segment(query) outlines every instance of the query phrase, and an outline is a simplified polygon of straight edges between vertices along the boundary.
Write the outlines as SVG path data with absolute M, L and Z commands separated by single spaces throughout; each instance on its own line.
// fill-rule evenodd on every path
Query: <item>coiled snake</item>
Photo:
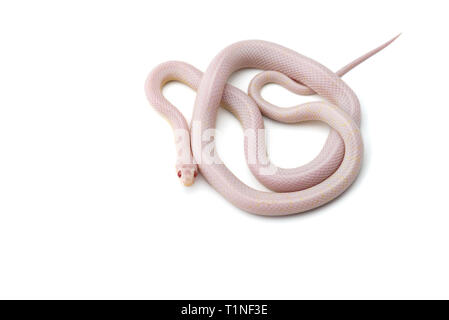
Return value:
M 241 41 L 227 47 L 214 58 L 204 74 L 189 64 L 173 61 L 160 64 L 149 75 L 145 84 L 145 92 L 151 104 L 168 119 L 175 131 L 177 154 L 176 173 L 183 184 L 191 185 L 199 172 L 219 193 L 236 206 L 249 212 L 261 215 L 278 216 L 303 212 L 320 206 L 339 196 L 353 183 L 360 169 L 363 155 L 363 147 L 360 131 L 360 107 L 358 99 L 353 91 L 340 77 L 360 63 L 386 47 L 398 37 L 391 40 L 354 61 L 335 73 L 319 63 L 296 52 L 276 44 L 257 40 Z M 327 123 L 332 129 L 322 150 L 312 161 L 303 166 L 291 169 L 278 168 L 267 159 L 264 135 L 257 134 L 264 127 L 262 115 L 284 123 L 298 123 L 303 121 L 318 120 Z M 218 109 L 222 105 L 238 118 L 245 130 L 245 156 L 250 169 L 259 181 L 273 192 L 255 190 L 242 182 L 223 164 L 216 153 L 213 135 Z M 305 95 L 318 94 L 327 101 L 311 102 L 288 108 L 280 108 L 269 103 L 262 98 L 260 92 L 266 83 L 278 83 L 294 93 Z M 191 126 L 187 122 L 181 113 L 162 94 L 162 88 L 168 81 L 180 81 L 197 91 Z M 244 68 L 256 68 L 264 70 L 251 81 L 248 92 L 249 96 L 226 82 L 231 74 Z

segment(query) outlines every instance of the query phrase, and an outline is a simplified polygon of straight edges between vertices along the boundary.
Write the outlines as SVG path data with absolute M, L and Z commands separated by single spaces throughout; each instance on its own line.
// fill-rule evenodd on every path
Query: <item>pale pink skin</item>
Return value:
M 359 172 L 363 155 L 363 147 L 359 129 L 360 121 L 360 106 L 356 95 L 339 77 L 393 42 L 397 37 L 352 62 L 335 73 L 313 60 L 282 46 L 265 41 L 253 40 L 238 42 L 222 50 L 211 63 L 204 74 L 192 66 L 182 62 L 171 61 L 159 65 L 150 73 L 145 84 L 146 94 L 150 102 L 171 124 L 174 130 L 181 129 L 187 133 L 187 138 L 183 139 L 176 137 L 177 158 L 176 171 L 182 183 L 186 185 L 192 184 L 199 169 L 204 178 L 219 192 L 232 203 L 243 210 L 260 215 L 279 216 L 303 212 L 320 206 L 339 196 L 352 184 Z M 211 141 L 201 141 L 205 130 L 215 128 L 216 116 L 220 103 L 237 117 L 245 129 L 264 129 L 262 115 L 284 123 L 298 123 L 303 121 L 318 120 L 325 122 L 333 129 L 319 155 L 306 165 L 291 169 L 279 168 L 270 163 L 248 162 L 249 168 L 259 181 L 274 192 L 266 192 L 253 189 L 242 182 L 220 161 L 212 163 L 201 161 L 202 151 L 211 145 Z M 182 114 L 163 95 L 161 89 L 168 81 L 180 81 L 197 91 L 197 96 L 192 121 L 201 125 L 190 128 Z M 328 101 L 307 103 L 289 108 L 279 108 L 262 99 L 260 92 L 263 86 L 268 83 L 278 83 L 294 93 L 305 95 L 318 94 Z M 258 75 L 251 81 L 247 95 L 226 82 L 232 73 L 243 68 L 256 68 L 266 70 Z M 245 142 L 245 154 L 247 159 L 256 154 L 266 154 L 264 137 Z M 263 168 L 271 167 L 275 169 L 273 174 L 264 174 Z

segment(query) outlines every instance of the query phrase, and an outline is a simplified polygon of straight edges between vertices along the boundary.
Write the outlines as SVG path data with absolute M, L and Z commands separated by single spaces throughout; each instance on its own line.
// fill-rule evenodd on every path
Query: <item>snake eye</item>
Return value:
M 195 169 L 194 174 L 195 179 L 196 178 L 198 174 L 198 173 Z
M 177 173 L 178 177 L 181 178 L 182 174 L 180 169 Z

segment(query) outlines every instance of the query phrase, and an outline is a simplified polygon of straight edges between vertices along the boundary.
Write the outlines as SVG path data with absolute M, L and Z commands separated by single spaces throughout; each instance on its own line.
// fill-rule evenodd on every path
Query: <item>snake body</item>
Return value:
M 398 37 L 391 40 L 354 61 L 335 73 L 317 62 L 294 51 L 273 43 L 257 40 L 240 41 L 227 47 L 214 58 L 204 74 L 187 63 L 172 61 L 161 64 L 150 73 L 145 84 L 145 91 L 148 99 L 155 109 L 165 116 L 174 129 L 178 159 L 176 165 L 178 176 L 185 185 L 191 185 L 199 172 L 216 190 L 237 207 L 255 214 L 273 216 L 279 216 L 299 213 L 321 206 L 342 194 L 356 179 L 362 163 L 363 147 L 360 131 L 360 106 L 357 96 L 340 77 L 360 63 L 386 47 Z M 262 115 L 284 123 L 297 123 L 305 121 L 318 120 L 327 123 L 332 129 L 322 150 L 315 159 L 303 166 L 289 169 L 277 167 L 268 160 L 264 136 L 256 133 L 264 128 Z M 213 137 L 218 109 L 222 105 L 238 118 L 246 132 L 255 133 L 245 135 L 245 155 L 249 168 L 259 181 L 273 192 L 255 190 L 242 182 L 223 164 L 215 150 L 215 143 Z M 318 94 L 327 101 L 311 102 L 288 108 L 280 108 L 264 100 L 259 92 L 266 83 L 278 83 L 294 93 L 305 95 Z M 197 91 L 192 121 L 190 126 L 181 113 L 162 95 L 162 88 L 168 81 L 180 81 Z M 264 70 L 251 81 L 247 94 L 226 82 L 233 72 L 245 68 L 256 68 Z

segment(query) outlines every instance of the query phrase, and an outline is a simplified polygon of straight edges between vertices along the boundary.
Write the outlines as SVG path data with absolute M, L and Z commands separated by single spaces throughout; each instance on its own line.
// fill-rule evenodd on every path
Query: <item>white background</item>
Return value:
M 449 116 L 447 97 L 449 70 L 447 32 L 449 25 L 445 1 L 258 1 L 2 1 L 0 8 L 0 298 L 202 298 L 293 299 L 308 298 L 449 298 L 449 238 L 447 125 Z M 264 39 L 284 45 L 319 61 L 334 70 L 400 33 L 404 33 L 394 44 L 343 77 L 359 97 L 362 107 L 362 129 L 366 150 L 363 169 L 354 186 L 336 201 L 312 212 L 285 218 L 261 218 L 236 209 L 200 178 L 190 189 L 180 185 L 174 169 L 175 153 L 171 128 L 149 105 L 143 91 L 144 78 L 155 65 L 168 60 L 187 61 L 203 71 L 220 49 L 242 39 Z M 309 162 L 320 151 L 328 132 L 326 125 L 312 124 L 286 126 L 267 120 L 270 156 L 279 166 L 292 167 Z M 238 121 L 223 110 L 219 115 L 218 152 L 234 173 L 250 186 L 263 189 L 251 175 L 244 160 L 242 132 Z M 163 92 L 190 119 L 195 93 L 181 84 L 169 84 Z M 300 97 L 272 84 L 264 90 L 265 98 L 282 106 L 291 106 L 317 97 Z M 237 73 L 230 81 L 244 90 L 256 70 Z

